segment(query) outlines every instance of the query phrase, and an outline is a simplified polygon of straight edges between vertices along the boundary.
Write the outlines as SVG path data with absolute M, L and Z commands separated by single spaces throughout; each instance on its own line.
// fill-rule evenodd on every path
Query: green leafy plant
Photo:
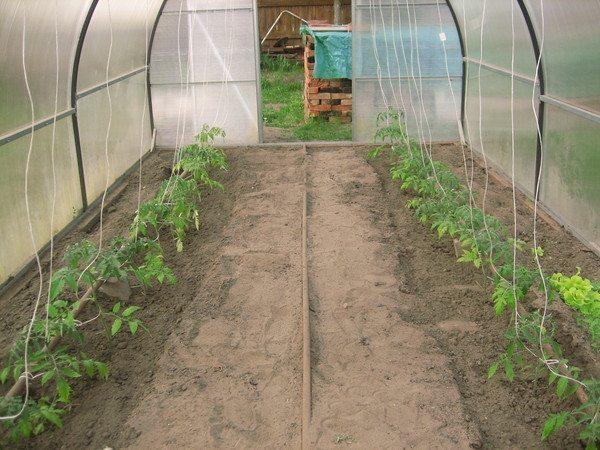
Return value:
M 27 341 L 27 329 L 23 329 L 0 369 L 0 383 L 16 382 L 25 375 L 40 394 L 38 401 L 30 398 L 25 406 L 23 397 L 0 398 L 0 415 L 9 417 L 23 411 L 18 417 L 1 423 L 13 441 L 39 434 L 50 425 L 62 427 L 61 416 L 72 403 L 73 382 L 83 376 L 107 379 L 109 372 L 106 363 L 90 358 L 78 349 L 84 341 L 83 327 L 97 319 L 106 324 L 109 339 L 126 329 L 133 336 L 141 329 L 148 331 L 139 316 L 142 307 L 97 295 L 97 288 L 107 281 L 120 280 L 147 288 L 160 284 L 177 282 L 174 273 L 165 263 L 163 250 L 157 239 L 162 227 L 170 229 L 176 240 L 177 249 L 181 252 L 186 232 L 192 224 L 198 229 L 200 225 L 198 202 L 201 196 L 201 186 L 222 189 L 222 185 L 211 177 L 212 170 L 225 170 L 227 166 L 224 152 L 214 147 L 214 140 L 225 135 L 220 128 L 204 126 L 193 144 L 181 149 L 171 177 L 161 186 L 157 195 L 141 206 L 131 226 L 131 236 L 114 238 L 100 249 L 90 240 L 84 240 L 68 248 L 64 257 L 64 266 L 54 272 L 49 287 L 48 318 L 38 318 L 33 322 L 30 337 Z M 87 302 L 97 309 L 96 317 L 83 322 L 76 318 L 82 305 L 83 290 L 88 290 Z M 24 356 L 26 343 L 28 348 L 28 369 L 26 375 Z
M 580 276 L 581 271 L 578 267 L 576 274 L 570 276 L 566 276 L 561 273 L 556 273 L 549 277 L 549 284 L 558 294 L 565 303 L 576 310 L 581 314 L 581 320 L 585 325 L 589 332 L 593 343 L 596 348 L 600 347 L 600 285 Z
M 375 140 L 381 144 L 369 153 L 370 158 L 387 154 L 391 163 L 390 176 L 400 183 L 400 188 L 415 195 L 406 205 L 422 224 L 428 224 L 439 238 L 449 236 L 459 241 L 463 252 L 458 261 L 492 273 L 491 279 L 494 289 L 492 301 L 496 315 L 509 314 L 511 323 L 506 333 L 507 346 L 488 370 L 488 379 L 501 371 L 510 382 L 515 380 L 518 370 L 547 371 L 550 385 L 554 383 L 557 397 L 565 398 L 573 394 L 579 386 L 580 369 L 569 364 L 554 336 L 552 317 L 546 315 L 545 320 L 537 309 L 530 313 L 517 312 L 517 304 L 525 302 L 530 291 L 535 288 L 542 290 L 544 285 L 550 285 L 566 303 L 577 309 L 593 328 L 598 326 L 597 316 L 600 306 L 597 286 L 577 274 L 572 277 L 555 274 L 543 281 L 539 271 L 522 263 L 528 248 L 534 257 L 543 257 L 543 249 L 530 247 L 522 240 L 514 240 L 508 228 L 498 219 L 474 205 L 474 194 L 468 191 L 446 165 L 433 159 L 419 144 L 408 136 L 404 123 L 403 113 L 391 109 L 378 116 Z M 587 404 L 572 412 L 562 412 L 549 417 L 542 434 L 543 440 L 565 425 L 578 425 L 582 430 L 580 436 L 593 449 L 598 438 L 598 410 L 600 406 L 596 379 L 584 382 L 590 400 Z M 548 364 L 546 354 L 552 352 L 552 361 Z M 537 352 L 533 365 L 530 357 Z M 549 292 L 550 300 L 554 296 Z
M 213 145 L 216 138 L 225 136 L 224 130 L 214 127 L 209 127 L 205 125 L 202 130 L 196 137 L 196 142 L 180 150 L 180 159 L 174 166 L 172 176 L 162 184 L 157 195 L 141 205 L 131 227 L 131 232 L 134 239 L 141 237 L 148 237 L 152 234 L 157 235 L 164 226 L 172 230 L 176 244 L 177 250 L 181 252 L 186 233 L 192 225 L 198 230 L 200 224 L 200 213 L 197 205 L 202 196 L 200 186 L 223 189 L 222 185 L 211 177 L 211 170 L 227 170 L 227 165 L 224 152 Z

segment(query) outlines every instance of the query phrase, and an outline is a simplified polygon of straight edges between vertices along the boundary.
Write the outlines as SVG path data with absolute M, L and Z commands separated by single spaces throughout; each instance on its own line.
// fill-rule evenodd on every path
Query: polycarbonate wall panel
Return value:
M 108 79 L 112 79 L 128 73 L 146 65 L 146 36 L 149 40 L 155 19 L 161 4 L 161 0 L 100 0 L 92 17 L 86 36 L 81 57 L 77 90 L 81 92 L 107 81 L 107 65 L 109 66 Z
M 421 141 L 430 142 L 430 135 L 432 141 L 452 141 L 457 138 L 459 125 L 451 93 L 447 79 L 423 79 L 422 84 L 417 91 L 412 80 L 384 79 L 380 84 L 378 80 L 356 80 L 355 84 L 354 103 L 354 139 L 359 142 L 372 142 L 376 128 L 375 124 L 378 114 L 385 111 L 390 107 L 399 110 L 406 110 L 407 130 L 412 137 Z M 459 110 L 461 98 L 456 95 L 461 91 L 461 80 L 456 78 L 452 82 L 457 104 Z M 423 95 L 423 104 L 421 100 L 421 91 Z
M 353 68 L 355 78 L 377 77 L 379 72 L 384 77 L 394 78 L 411 76 L 434 77 L 446 76 L 445 58 L 440 37 L 440 27 L 438 9 L 433 5 L 416 5 L 399 4 L 392 6 L 375 6 L 371 8 L 356 8 L 353 30 L 355 34 L 353 45 L 356 46 Z M 462 73 L 460 42 L 449 11 L 445 4 L 440 6 L 446 39 L 446 48 L 448 59 L 448 67 L 450 75 L 460 77 Z
M 252 82 L 232 82 L 227 84 L 215 83 L 195 85 L 189 85 L 187 96 L 185 86 L 167 85 L 153 87 L 153 102 L 156 112 L 155 118 L 157 129 L 162 130 L 159 143 L 166 143 L 170 146 L 177 141 L 190 142 L 198 132 L 204 124 L 217 124 L 228 132 L 227 142 L 233 144 L 246 144 L 258 142 L 258 129 L 256 125 L 239 127 L 239 124 L 256 124 L 258 119 L 256 104 L 256 83 Z M 182 98 L 181 109 L 178 102 L 173 102 L 174 98 Z
M 563 99 L 578 106 L 600 113 L 600 2 L 591 0 L 543 0 L 544 24 L 544 37 L 543 52 L 546 80 L 546 94 Z M 537 1 L 527 1 L 539 36 L 541 36 L 542 25 L 541 18 L 542 14 L 541 3 Z
M 0 1 L 0 86 L 0 136 L 27 125 L 31 122 L 31 112 L 23 68 L 23 32 L 25 32 L 25 64 L 34 105 L 35 121 L 54 116 L 55 104 L 55 90 L 57 75 L 56 64 L 55 18 L 58 31 L 58 113 L 70 108 L 70 84 L 74 51 L 80 27 L 91 1 L 67 0 L 59 1 L 59 10 L 56 11 L 55 2 L 44 0 L 30 0 L 26 2 L 8 1 Z
M 257 143 L 260 138 L 259 98 L 257 64 L 257 42 L 254 3 L 246 1 L 189 1 L 182 4 L 176 0 L 168 2 L 159 22 L 154 43 L 150 73 L 157 132 L 157 146 L 172 148 L 190 143 L 204 124 L 218 126 L 226 130 L 226 143 L 246 144 Z
M 481 67 L 481 121 L 480 123 L 479 80 L 479 64 L 468 64 L 467 98 L 465 103 L 467 124 L 466 122 L 467 137 L 473 150 L 486 155 L 488 163 L 496 167 L 510 177 L 512 173 L 512 149 L 511 102 L 511 80 L 509 76 Z M 533 84 L 515 79 L 514 86 L 515 164 L 515 181 L 522 189 L 531 194 L 534 190 L 536 152 L 537 148 L 537 138 L 536 123 L 531 104 Z
M 511 2 L 504 0 L 486 0 L 484 9 L 484 1 L 462 0 L 450 0 L 460 25 L 466 49 L 467 57 L 477 60 L 483 59 L 483 62 L 511 71 L 512 37 Z M 534 79 L 536 62 L 531 39 L 522 13 L 516 1 L 513 0 L 515 53 L 514 71 L 527 77 Z M 481 48 L 481 36 L 482 22 L 483 24 L 483 58 Z
M 169 0 L 165 7 L 165 12 L 177 12 L 181 10 L 201 10 L 230 9 L 253 8 L 253 0 Z
M 409 133 L 416 139 L 428 141 L 446 141 L 459 139 L 462 63 L 459 38 L 450 12 L 446 4 L 435 5 L 430 2 L 412 4 L 384 1 L 358 1 L 354 8 L 353 29 L 353 58 L 354 82 L 353 105 L 354 139 L 361 142 L 372 141 L 375 130 L 377 114 L 390 107 L 405 111 Z M 451 81 L 454 97 L 453 101 L 448 74 Z M 445 55 L 443 41 L 446 48 Z
M 32 225 L 36 246 L 35 249 L 30 238 L 25 199 L 25 176 L 30 139 L 31 135 L 22 137 L 0 148 L 0 178 L 2 185 L 0 192 L 0 283 L 5 281 L 31 259 L 32 255 L 49 241 L 52 234 L 64 228 L 79 212 L 82 206 L 74 146 L 71 118 L 66 118 L 56 122 L 56 134 L 54 160 L 56 190 L 54 190 L 54 181 L 51 146 L 53 126 L 49 126 L 35 132 L 29 167 L 29 179 L 28 194 Z M 55 202 L 53 226 L 51 230 L 52 206 Z
M 148 119 L 146 88 L 146 74 L 143 72 L 111 86 L 109 90 L 105 89 L 100 90 L 79 100 L 78 104 L 79 126 L 87 195 L 90 203 L 101 196 L 108 183 L 108 187 L 140 158 L 140 150 L 144 155 L 150 147 L 151 135 Z M 108 143 L 106 147 L 106 138 L 109 121 L 109 91 L 112 105 L 112 116 Z M 144 117 L 143 133 L 144 139 L 141 147 L 143 113 Z M 106 164 L 106 148 L 108 148 L 108 168 Z M 146 103 L 146 113 L 142 112 Z
M 161 19 L 159 33 L 153 47 L 153 62 L 151 74 L 151 84 L 202 83 L 220 82 L 225 79 L 239 81 L 254 81 L 256 77 L 256 65 L 255 58 L 248 58 L 255 54 L 255 33 L 252 24 L 245 21 L 253 19 L 248 10 L 219 11 L 197 14 L 181 13 L 181 19 L 179 14 L 165 13 Z M 177 44 L 178 34 L 180 42 L 179 53 Z
M 543 203 L 578 234 L 590 243 L 600 252 L 600 177 L 598 171 L 600 167 L 600 153 L 598 145 L 600 141 L 600 125 L 587 119 L 575 115 L 552 105 L 546 105 L 545 136 L 543 156 L 543 168 L 541 182 L 541 198 Z

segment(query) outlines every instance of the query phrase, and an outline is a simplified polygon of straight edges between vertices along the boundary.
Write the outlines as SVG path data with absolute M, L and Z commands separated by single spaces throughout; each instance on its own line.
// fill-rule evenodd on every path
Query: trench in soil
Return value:
M 107 382 L 81 380 L 76 386 L 73 408 L 65 417 L 65 429 L 45 433 L 27 444 L 31 448 L 215 448 L 300 447 L 302 426 L 302 233 L 303 193 L 307 191 L 308 255 L 312 362 L 312 418 L 309 429 L 310 447 L 323 448 L 352 445 L 362 448 L 439 447 L 443 448 L 492 447 L 562 448 L 579 446 L 574 430 L 565 431 L 543 444 L 538 434 L 547 414 L 573 405 L 556 400 L 543 380 L 521 375 L 512 385 L 497 378 L 487 382 L 486 371 L 501 350 L 506 321 L 493 315 L 486 278 L 472 268 L 456 263 L 451 241 L 438 240 L 403 207 L 409 197 L 390 182 L 386 161 L 367 162 L 364 147 L 309 147 L 307 154 L 299 147 L 228 149 L 230 168 L 221 178 L 225 191 L 207 192 L 202 201 L 202 230 L 190 233 L 184 253 L 177 253 L 170 239 L 162 237 L 167 259 L 180 283 L 145 291 L 137 289 L 131 301 L 144 307 L 141 317 L 151 332 L 107 341 L 99 322 L 88 330 L 85 352 L 108 363 L 112 374 Z M 598 259 L 565 231 L 541 224 L 540 236 L 548 269 L 572 272 L 577 264 L 591 277 L 599 278 Z M 15 297 L 0 299 L 1 317 L 0 348 L 6 349 L 26 319 L 38 285 L 33 272 Z M 137 175 L 132 175 L 124 192 L 108 208 L 104 226 L 107 236 L 125 232 L 137 203 Z M 143 198 L 150 197 L 169 172 L 170 153 L 153 154 L 143 166 Z M 513 215 L 510 189 L 490 181 L 489 209 L 509 223 Z M 433 156 L 449 163 L 460 174 L 462 160 L 457 146 L 436 146 Z M 57 258 L 71 242 L 98 235 L 98 223 L 73 233 L 57 245 Z M 582 366 L 594 373 L 598 368 L 583 357 L 575 339 L 564 345 Z M 523 236 L 529 237 L 531 212 L 520 203 L 518 210 Z M 483 172 L 476 167 L 476 189 L 483 185 Z

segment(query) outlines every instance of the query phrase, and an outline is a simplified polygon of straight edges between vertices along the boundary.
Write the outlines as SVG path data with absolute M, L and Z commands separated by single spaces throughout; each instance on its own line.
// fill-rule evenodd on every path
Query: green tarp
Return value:
M 315 31 L 303 24 L 300 29 L 300 34 L 312 36 L 315 41 L 315 59 L 314 78 L 327 79 L 352 78 L 352 33 L 348 31 Z

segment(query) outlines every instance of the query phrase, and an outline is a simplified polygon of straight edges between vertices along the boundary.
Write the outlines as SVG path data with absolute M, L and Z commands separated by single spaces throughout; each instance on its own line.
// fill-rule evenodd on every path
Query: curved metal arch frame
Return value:
M 72 66 L 71 87 L 71 107 L 75 113 L 72 116 L 74 138 L 77 160 L 83 211 L 87 210 L 89 206 L 85 184 L 85 176 L 79 127 L 77 107 L 77 101 L 79 97 L 77 90 L 80 63 L 83 49 L 88 30 L 93 17 L 100 0 L 92 0 L 79 34 L 77 45 Z M 157 26 L 167 1 L 163 0 L 155 18 L 149 40 L 146 44 L 148 46 L 147 57 L 145 62 L 147 95 L 148 99 L 149 117 L 151 135 L 155 130 L 150 81 L 150 64 L 152 48 Z M 133 72 L 138 74 L 139 70 Z
M 527 5 L 527 0 L 516 0 L 523 15 L 532 43 L 537 70 L 536 76 L 539 83 L 538 114 L 538 130 L 536 138 L 536 153 L 534 181 L 534 190 L 535 200 L 538 201 L 540 196 L 540 186 L 539 186 L 541 174 L 542 154 L 543 148 L 542 143 L 544 132 L 545 103 L 541 98 L 545 93 L 545 65 L 543 59 L 542 49 L 538 39 L 536 30 Z
M 459 130 L 463 140 L 465 135 L 465 119 L 466 97 L 466 93 L 465 91 L 466 87 L 467 61 L 464 59 L 468 56 L 466 53 L 466 48 L 462 31 L 458 18 L 452 5 L 450 0 L 445 0 L 445 2 L 448 7 L 455 25 L 456 30 L 459 38 L 459 42 L 461 51 L 462 65 L 462 84 L 461 107 L 461 126 L 462 130 Z
M 148 44 L 148 48 L 146 64 L 146 77 L 147 89 L 149 112 L 149 116 L 152 134 L 154 133 L 155 127 L 153 108 L 152 101 L 151 87 L 150 72 L 152 51 L 156 33 L 157 28 L 165 7 L 168 0 L 163 0 L 161 6 L 160 6 L 155 19 Z
M 88 206 L 87 193 L 85 183 L 85 176 L 79 128 L 78 114 L 77 109 L 77 89 L 79 70 L 79 66 L 86 35 L 94 13 L 100 0 L 92 0 L 81 29 L 79 35 L 76 49 L 72 66 L 71 85 L 71 106 L 75 112 L 72 116 L 72 122 L 74 138 L 78 169 L 83 211 L 87 210 Z
M 545 96 L 545 66 L 541 47 L 537 32 L 528 7 L 528 0 L 512 0 L 517 3 L 525 21 L 530 37 L 532 44 L 536 66 L 539 64 L 537 68 L 537 78 L 539 86 L 539 97 Z M 545 103 L 540 97 L 538 103 L 537 124 L 539 132 L 536 132 L 536 154 L 534 180 L 534 191 L 536 196 L 535 200 L 539 200 L 540 192 L 539 187 L 543 148 L 542 143 L 544 132 Z M 465 130 L 465 114 L 466 94 L 465 90 L 466 78 L 466 64 L 465 57 L 469 57 L 465 53 L 465 49 L 462 30 L 460 24 L 453 8 L 451 0 L 445 0 L 455 23 L 459 37 L 463 59 L 463 85 L 461 103 L 461 111 L 462 131 L 464 136 Z

